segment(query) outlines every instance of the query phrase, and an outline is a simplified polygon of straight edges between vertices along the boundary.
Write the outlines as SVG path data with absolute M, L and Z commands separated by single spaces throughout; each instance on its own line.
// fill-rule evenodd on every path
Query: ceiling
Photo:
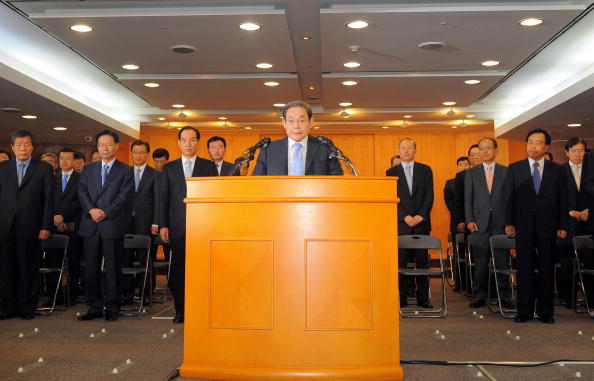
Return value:
M 451 129 L 495 128 L 497 136 L 520 139 L 528 128 L 535 126 L 550 128 L 556 139 L 576 132 L 594 138 L 593 84 L 586 70 L 594 70 L 594 57 L 588 57 L 570 76 L 582 75 L 571 89 L 539 90 L 547 99 L 508 100 L 527 84 L 527 71 L 534 77 L 538 70 L 526 70 L 558 45 L 575 49 L 568 40 L 573 30 L 588 23 L 594 1 L 362 1 L 292 0 L 98 1 L 0 1 L 0 40 L 14 43 L 0 45 L 0 107 L 16 107 L 39 116 L 34 121 L 21 119 L 19 113 L 0 113 L 0 135 L 13 128 L 27 128 L 46 139 L 75 143 L 103 126 L 123 132 L 128 139 L 138 136 L 140 128 L 157 132 L 183 125 L 194 125 L 205 131 L 278 132 L 279 121 L 276 104 L 303 98 L 314 106 L 316 125 L 321 131 L 344 132 L 374 132 L 405 128 L 417 131 L 445 131 Z M 519 20 L 534 16 L 545 20 L 539 27 L 520 27 Z M 366 20 L 370 26 L 359 31 L 345 26 L 353 20 Z M 175 44 L 195 47 L 194 53 L 182 54 L 170 50 Z M 94 29 L 88 33 L 73 32 L 69 26 L 85 23 Z M 237 27 L 244 22 L 258 23 L 262 29 L 248 32 Z M 440 42 L 442 47 L 430 51 L 419 47 L 424 42 Z M 446 115 L 445 101 L 454 101 L 455 116 Z M 499 66 L 489 68 L 480 65 L 484 60 L 499 60 Z M 584 126 L 570 131 L 566 124 L 579 119 Z M 68 133 L 56 133 L 50 128 L 59 125 L 68 126 Z M 356 68 L 346 68 L 343 64 L 352 60 L 361 64 Z M 258 69 L 256 63 L 272 63 L 272 69 Z M 139 70 L 124 70 L 123 64 L 138 64 Z M 172 104 L 183 104 L 184 118 Z M 357 81 L 355 87 L 341 84 L 346 80 Z M 477 85 L 464 84 L 469 79 L 481 80 Z M 277 87 L 264 86 L 266 81 L 279 82 Z M 339 116 L 344 109 L 352 115 L 348 119 Z M 160 84 L 156 88 L 145 87 L 148 82 Z M 554 58 L 539 64 L 552 66 Z M 350 102 L 353 106 L 341 107 L 340 102 Z M 228 117 L 227 124 L 218 117 Z

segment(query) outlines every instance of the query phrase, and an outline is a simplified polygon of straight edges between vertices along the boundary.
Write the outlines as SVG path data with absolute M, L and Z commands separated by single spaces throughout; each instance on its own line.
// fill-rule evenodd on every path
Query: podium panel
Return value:
M 399 360 L 399 342 L 396 178 L 334 177 L 309 177 L 240 177 L 196 178 L 188 179 L 186 279 L 184 358 L 180 371 L 182 377 L 215 380 L 401 380 L 403 375 Z

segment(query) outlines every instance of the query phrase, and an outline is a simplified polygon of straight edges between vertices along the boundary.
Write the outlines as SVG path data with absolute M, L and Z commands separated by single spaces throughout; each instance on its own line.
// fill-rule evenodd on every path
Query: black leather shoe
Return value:
M 544 317 L 540 318 L 541 322 L 545 323 L 546 324 L 553 324 L 555 321 L 553 317 Z
M 514 322 L 518 323 L 522 323 L 526 322 L 530 320 L 533 320 L 532 317 L 530 317 L 523 315 L 518 315 L 514 318 Z
M 25 320 L 30 320 L 34 318 L 34 314 L 32 313 L 25 313 L 27 314 L 23 314 L 22 313 L 21 318 Z
M 10 313 L 3 313 L 1 314 L 0 315 L 0 320 L 5 320 L 13 317 L 14 315 Z
M 400 308 L 403 308 L 408 306 L 408 303 L 406 302 L 402 302 L 401 300 L 400 304 Z
M 118 318 L 118 314 L 116 313 L 107 313 L 105 317 L 105 320 L 108 321 L 116 321 Z
M 485 300 L 476 300 L 478 301 L 471 302 L 469 305 L 470 308 L 478 308 L 486 306 L 486 304 Z
M 176 314 L 174 318 L 173 319 L 173 323 L 175 324 L 179 324 L 184 323 L 184 315 L 182 314 Z
M 425 303 L 418 304 L 420 305 L 418 306 L 424 308 L 429 309 L 433 309 L 433 305 L 432 305 L 427 302 Z
M 103 317 L 103 313 L 101 312 L 94 312 L 88 311 L 88 312 L 78 317 L 78 320 L 81 321 L 87 321 Z
M 511 301 L 507 300 L 502 300 L 501 303 L 501 307 L 507 309 L 512 309 L 514 308 L 514 304 Z

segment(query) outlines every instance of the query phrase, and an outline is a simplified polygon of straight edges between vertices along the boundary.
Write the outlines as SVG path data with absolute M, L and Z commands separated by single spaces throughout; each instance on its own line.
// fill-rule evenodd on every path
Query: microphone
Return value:
M 243 153 L 244 155 L 253 154 L 257 149 L 264 148 L 271 142 L 271 139 L 269 137 L 265 137 L 256 143 L 256 144 L 249 148 Z
M 321 136 L 317 136 L 316 139 L 326 146 L 334 153 L 341 153 L 342 151 L 337 147 L 334 144 L 329 138 L 319 135 Z

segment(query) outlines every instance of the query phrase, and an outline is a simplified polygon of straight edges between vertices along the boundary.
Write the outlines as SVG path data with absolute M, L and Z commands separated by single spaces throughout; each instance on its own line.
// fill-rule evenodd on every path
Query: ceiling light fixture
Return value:
M 403 120 L 403 121 L 400 125 L 401 128 L 407 128 L 408 126 L 407 122 L 405 121 L 407 120 Z
M 279 83 L 274 81 L 267 81 L 269 82 L 265 82 L 264 85 L 270 87 L 275 87 L 279 85 Z
M 569 123 L 571 124 L 567 124 L 567 127 L 573 128 L 580 127 L 583 125 L 580 123 Z
M 249 126 L 245 126 L 244 129 L 249 130 L 251 130 L 253 128 Z
M 407 118 L 412 118 L 412 115 L 404 115 L 403 117 L 409 119 Z
M 521 26 L 528 27 L 532 27 L 540 25 L 543 23 L 543 20 L 539 18 L 525 18 L 527 19 L 523 19 L 518 22 Z
M 172 107 L 177 108 L 183 108 L 186 106 L 182 104 L 173 104 Z
M 37 116 L 35 115 L 28 114 L 26 115 L 22 115 L 22 118 L 27 119 L 37 119 Z
M 311 90 L 315 90 L 315 87 L 313 86 L 309 86 L 308 89 Z
M 67 127 L 59 126 L 55 126 L 57 127 L 53 127 L 53 130 L 58 131 L 66 131 L 67 129 Z
M 350 102 L 343 102 L 339 103 L 339 106 L 344 107 L 348 107 L 352 106 L 352 103 Z
M 365 21 L 361 20 L 357 20 L 347 23 L 347 27 L 353 29 L 363 29 L 368 27 L 369 25 L 369 23 Z
M 452 125 L 451 127 L 452 129 L 456 129 L 459 127 L 455 125 Z
M 357 62 L 353 61 L 349 62 L 347 62 L 342 65 L 348 68 L 356 68 L 360 66 L 361 64 Z
M 250 31 L 255 31 L 261 29 L 261 26 L 258 24 L 249 22 L 247 23 L 243 23 L 238 26 L 243 30 Z
M 170 48 L 173 52 L 181 54 L 187 54 L 194 53 L 196 50 L 196 48 L 192 46 L 188 45 L 173 45 L 175 46 L 171 46 Z
M 163 121 L 167 118 L 161 117 L 159 117 L 158 120 Z
M 389 126 L 383 126 L 380 128 L 385 129 L 389 129 Z
M 351 115 L 345 110 L 347 109 L 343 109 L 340 113 L 339 115 L 340 117 L 345 119 L 350 118 Z
M 467 79 L 464 83 L 469 85 L 473 85 L 477 84 L 481 82 L 480 80 L 472 79 L 468 80 Z
M 446 115 L 452 117 L 456 115 L 456 113 L 451 106 L 450 108 L 446 113 Z
M 356 81 L 349 80 L 347 81 L 343 81 L 342 84 L 346 86 L 354 86 L 358 84 Z
M 76 24 L 78 25 L 74 25 L 70 26 L 70 29 L 77 32 L 84 33 L 90 32 L 93 31 L 93 28 L 88 25 L 82 24 Z
M 273 106 L 276 107 L 280 108 L 285 107 L 286 104 L 284 103 L 274 103 Z
M 183 111 L 181 111 L 176 115 L 180 118 L 184 118 L 188 117 L 188 114 L 182 110 Z
M 500 62 L 496 60 L 487 60 L 482 62 L 481 65 L 487 67 L 491 67 L 496 66 L 500 64 Z
M 473 118 L 476 116 L 474 114 L 470 114 L 465 117 L 467 118 Z
M 314 126 L 313 129 L 317 129 L 316 130 L 321 128 L 318 126 Z
M 260 63 L 256 64 L 256 67 L 260 69 L 269 69 L 273 67 L 273 65 L 269 63 Z
M 128 70 L 137 70 L 141 67 L 140 66 L 133 64 L 126 64 L 122 65 L 122 68 Z
M 229 118 L 225 117 L 218 117 L 219 120 L 226 120 Z
M 157 83 L 149 82 L 150 83 L 145 83 L 144 86 L 151 88 L 155 88 L 161 86 Z
M 310 36 L 301 36 L 300 39 L 305 41 L 310 40 L 313 38 Z
M 446 101 L 442 103 L 445 106 L 452 106 L 456 104 L 456 102 L 452 101 Z

